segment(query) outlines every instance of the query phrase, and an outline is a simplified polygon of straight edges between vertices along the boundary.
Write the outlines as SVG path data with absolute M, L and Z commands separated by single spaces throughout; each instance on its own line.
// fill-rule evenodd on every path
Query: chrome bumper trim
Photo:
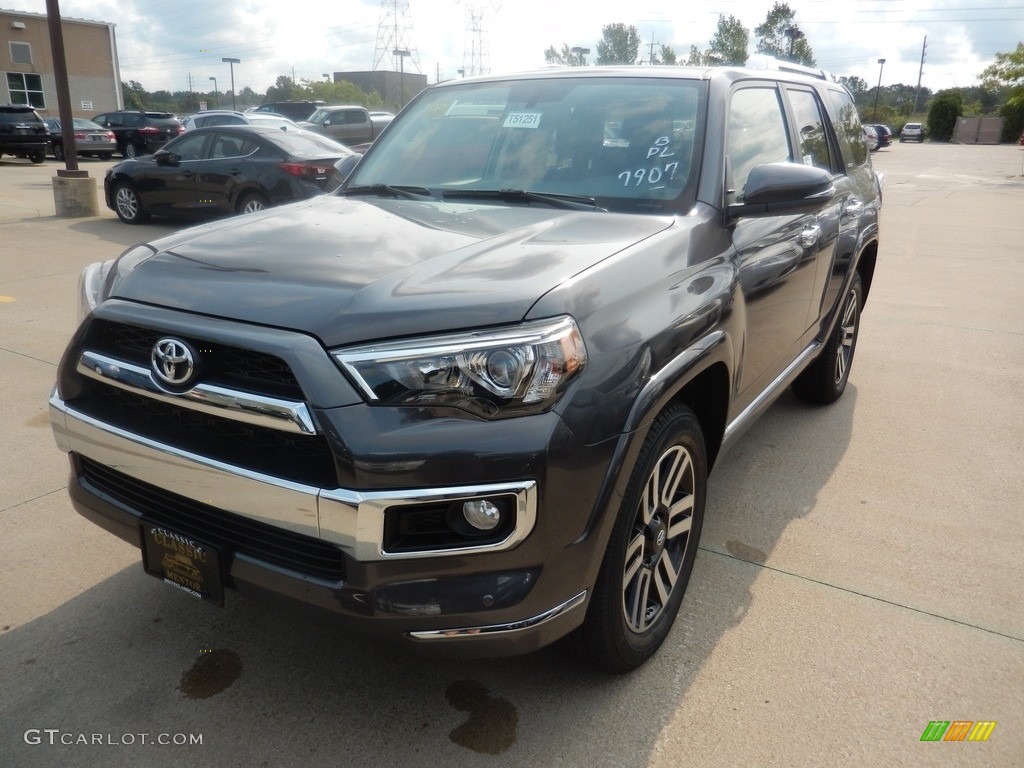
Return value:
M 166 403 L 254 425 L 305 435 L 316 434 L 316 427 L 305 403 L 258 395 L 208 384 L 200 384 L 181 394 L 172 393 L 160 388 L 147 368 L 89 351 L 83 351 L 77 367 L 79 373 L 95 380 Z
M 59 449 L 81 454 L 125 474 L 197 502 L 301 534 L 316 537 L 338 546 L 348 555 L 361 562 L 461 556 L 512 549 L 530 534 L 536 522 L 537 490 L 535 481 L 428 489 L 398 489 L 370 492 L 318 488 L 288 481 L 221 462 L 146 438 L 97 420 L 68 406 L 55 391 L 49 400 L 52 428 Z M 515 495 L 518 522 L 507 538 L 494 544 L 451 549 L 395 553 L 383 552 L 384 509 L 395 506 L 456 500 L 484 495 Z
M 411 638 L 422 641 L 439 641 L 476 636 L 484 636 L 505 635 L 533 629 L 541 625 L 568 613 L 583 604 L 588 592 L 584 590 L 573 598 L 543 613 L 533 617 L 515 622 L 474 627 L 468 627 L 423 631 L 415 631 L 408 633 Z

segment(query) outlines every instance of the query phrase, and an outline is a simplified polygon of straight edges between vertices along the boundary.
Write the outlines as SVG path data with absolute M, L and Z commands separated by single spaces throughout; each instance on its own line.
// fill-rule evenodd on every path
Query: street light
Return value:
M 592 52 L 589 48 L 579 47 L 571 47 L 571 53 L 579 57 L 582 66 L 586 66 L 586 61 L 584 57 Z
M 217 98 L 218 104 L 219 107 L 219 97 L 217 83 L 217 78 L 212 76 L 208 78 L 214 82 L 214 93 Z
M 328 73 L 323 73 L 322 76 L 324 76 L 326 81 L 326 82 L 330 82 L 330 74 Z
M 404 105 L 405 101 L 404 84 L 404 58 L 411 55 L 409 50 L 405 49 L 393 49 L 393 55 L 400 58 L 400 103 L 399 108 Z
M 240 59 L 237 58 L 223 57 L 221 62 L 229 63 L 230 67 L 231 75 L 232 108 L 231 109 L 236 110 L 236 102 L 235 87 L 233 73 L 233 65 L 236 63 L 240 63 Z
M 877 112 L 878 100 L 881 84 L 882 72 L 886 58 L 880 58 L 876 61 L 880 66 L 878 85 L 876 91 L 873 113 L 873 120 L 877 121 Z

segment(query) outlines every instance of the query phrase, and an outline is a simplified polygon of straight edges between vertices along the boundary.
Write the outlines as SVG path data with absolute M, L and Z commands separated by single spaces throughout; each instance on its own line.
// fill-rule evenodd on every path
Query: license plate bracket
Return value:
M 222 561 L 221 554 L 217 548 L 161 525 L 145 522 L 141 526 L 143 568 L 147 573 L 193 596 L 223 607 L 224 603 L 223 576 L 221 566 Z

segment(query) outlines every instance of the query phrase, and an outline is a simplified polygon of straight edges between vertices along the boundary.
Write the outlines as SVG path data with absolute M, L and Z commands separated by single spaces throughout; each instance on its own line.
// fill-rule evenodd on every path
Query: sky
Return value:
M 221 92 L 229 90 L 231 71 L 223 56 L 241 60 L 233 66 L 236 92 L 247 86 L 262 94 L 281 74 L 298 80 L 321 80 L 326 72 L 400 68 L 391 51 L 397 47 L 411 51 L 402 68 L 426 75 L 429 82 L 453 78 L 479 60 L 491 74 L 544 67 L 544 49 L 565 45 L 591 48 L 593 61 L 603 25 L 618 23 L 637 26 L 645 58 L 651 46 L 669 45 L 684 59 L 693 45 L 706 50 L 715 31 L 719 15 L 735 16 L 750 32 L 749 52 L 755 50 L 754 28 L 762 23 L 776 0 L 515 0 L 289 0 L 59 0 L 61 16 L 114 23 L 123 81 L 136 80 L 147 90 L 212 90 L 214 76 Z M 932 91 L 974 85 L 998 52 L 1012 52 L 1024 38 L 1024 0 L 787 0 L 820 66 L 838 76 L 859 76 L 870 85 L 917 84 L 925 38 L 927 43 L 921 84 Z M 46 0 L 5 0 L 15 10 L 46 14 Z

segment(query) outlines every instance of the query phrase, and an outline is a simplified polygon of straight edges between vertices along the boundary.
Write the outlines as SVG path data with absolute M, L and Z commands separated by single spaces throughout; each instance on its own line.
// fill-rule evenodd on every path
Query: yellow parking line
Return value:
M 10 303 L 15 301 L 17 300 L 13 297 L 6 296 L 0 295 L 0 303 Z

